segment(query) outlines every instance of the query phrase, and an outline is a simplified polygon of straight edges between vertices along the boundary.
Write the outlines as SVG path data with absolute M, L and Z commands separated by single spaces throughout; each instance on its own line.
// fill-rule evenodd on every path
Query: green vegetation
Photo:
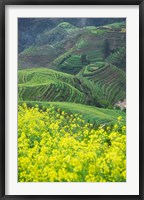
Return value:
M 19 100 L 24 101 L 58 101 L 62 102 L 65 101 L 91 105 L 106 108 L 113 108 L 114 104 L 121 100 L 125 99 L 126 94 L 126 77 L 125 73 L 126 61 L 125 34 L 124 30 L 125 26 L 125 22 L 116 22 L 112 24 L 108 24 L 105 26 L 97 27 L 93 26 L 77 27 L 68 22 L 63 21 L 51 30 L 46 30 L 37 36 L 36 44 L 29 47 L 19 54 L 19 69 L 28 68 L 27 70 L 19 70 Z M 118 32 L 118 28 L 124 29 Z M 33 67 L 34 69 L 28 69 Z
M 82 91 L 80 91 L 84 89 L 78 84 L 77 86 L 78 80 L 79 79 L 77 79 L 71 75 L 65 74 L 61 72 L 56 72 L 50 69 L 39 68 L 37 69 L 20 70 L 19 73 L 19 87 L 18 92 L 19 96 L 19 100 L 30 101 L 28 100 L 35 101 L 64 101 L 81 103 L 85 103 L 87 102 L 87 98 L 86 94 Z
M 124 99 L 126 94 L 126 77 L 125 72 L 124 72 L 113 65 L 112 65 L 108 63 L 98 62 L 94 64 L 86 66 L 77 76 L 79 78 L 84 78 L 90 81 L 91 81 L 91 87 L 93 87 L 94 94 L 93 95 L 93 96 L 95 99 L 96 106 L 108 107 L 112 105 L 118 101 Z
M 19 69 L 42 67 L 45 67 L 71 74 L 76 74 L 81 71 L 82 68 L 88 64 L 96 63 L 94 62 L 99 61 L 107 61 L 113 64 L 117 66 L 115 67 L 125 68 L 125 52 L 124 50 L 126 41 L 125 33 L 124 28 L 125 30 L 125 25 L 123 22 L 111 24 L 109 24 L 106 26 L 99 27 L 91 26 L 86 26 L 81 28 L 73 25 L 68 22 L 62 22 L 50 30 L 46 30 L 37 36 L 35 44 L 31 46 L 24 51 L 19 54 Z M 91 63 L 83 63 L 81 59 L 82 55 L 86 55 L 87 60 Z M 113 30 L 114 27 L 120 27 L 122 31 Z
M 118 48 L 114 50 L 113 51 L 106 59 L 107 62 L 109 62 L 118 67 L 125 70 L 126 62 L 126 48 L 124 47 L 120 47 L 122 48 Z
M 60 62 L 58 66 L 59 66 L 59 70 L 65 72 L 69 72 L 71 74 L 75 74 L 77 73 L 82 69 L 83 65 L 82 61 L 81 60 L 81 56 L 79 55 L 70 55 L 64 59 Z
M 121 31 L 123 27 L 124 29 L 126 25 L 125 22 L 115 22 L 117 23 L 109 24 L 108 27 L 109 27 L 114 31 Z M 105 27 L 107 27 L 106 25 Z
M 108 39 L 107 38 L 104 42 L 104 59 L 108 57 L 110 54 L 110 43 Z
M 19 58 L 18 62 L 19 66 L 19 69 L 23 68 L 27 68 L 38 67 L 43 66 L 43 67 L 47 66 L 47 64 L 53 60 L 57 55 L 56 49 L 53 46 L 49 45 L 44 45 L 40 47 L 34 46 L 32 46 L 25 50 L 21 53 L 19 54 Z
M 42 68 L 31 69 L 23 70 L 19 70 L 19 79 L 18 92 L 20 101 L 58 101 L 62 102 L 63 101 L 79 103 L 83 104 L 94 105 L 100 107 L 108 107 L 112 108 L 115 103 L 120 100 L 125 98 L 125 73 L 121 70 L 110 64 L 102 62 L 95 62 L 97 63 L 88 65 L 78 74 L 76 76 L 56 71 L 50 69 Z
M 60 27 L 67 31 L 69 33 L 73 33 L 78 30 L 78 28 L 71 24 L 67 22 L 63 22 L 59 24 L 58 23 L 58 27 Z
M 124 123 L 126 117 L 124 112 L 120 110 L 118 110 L 99 108 L 95 107 L 81 104 L 76 103 L 64 102 L 51 102 L 33 101 L 19 101 L 19 105 L 21 105 L 24 103 L 26 103 L 28 107 L 35 107 L 35 105 L 38 105 L 40 109 L 45 110 L 50 106 L 54 106 L 56 110 L 59 109 L 61 113 L 63 111 L 69 114 L 81 114 L 83 118 L 86 122 L 93 123 L 93 126 L 97 126 L 100 124 L 112 124 L 116 122 L 118 116 L 122 116 Z
M 77 44 L 77 49 L 79 49 L 79 50 L 87 47 L 88 45 L 88 41 L 81 39 Z
M 89 22 L 92 20 L 99 22 L 99 19 L 77 19 L 81 24 L 75 23 L 75 19 L 59 18 L 61 19 L 37 20 L 30 19 L 30 24 L 36 26 L 40 25 L 38 34 L 35 33 L 25 39 L 31 38 L 33 42 L 27 42 L 21 46 L 25 49 L 19 55 L 18 60 L 19 64 L 18 77 L 18 182 L 126 182 L 126 77 L 126 25 L 124 20 L 102 19 L 103 23 L 94 24 Z M 31 31 L 37 29 L 28 26 Z M 108 20 L 111 24 L 105 23 Z M 27 26 L 23 27 L 27 30 Z

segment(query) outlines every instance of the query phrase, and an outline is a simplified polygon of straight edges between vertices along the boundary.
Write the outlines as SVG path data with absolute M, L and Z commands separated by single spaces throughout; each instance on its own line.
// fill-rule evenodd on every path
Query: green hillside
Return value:
M 124 21 L 105 25 L 97 27 L 92 25 L 80 27 L 74 25 L 67 21 L 62 21 L 52 28 L 46 29 L 42 32 L 38 34 L 35 40 L 35 43 L 27 48 L 19 54 L 18 63 L 19 61 L 19 70 L 18 75 L 19 79 L 18 88 L 18 95 L 19 101 L 31 101 L 54 102 L 69 102 L 76 103 L 104 108 L 113 108 L 116 103 L 125 99 L 126 99 L 126 25 Z
M 19 70 L 18 90 L 19 98 L 20 101 L 58 101 L 62 102 L 64 101 L 92 105 L 100 107 L 112 107 L 116 102 L 125 98 L 125 73 L 121 70 L 112 65 L 109 65 L 108 63 L 98 62 L 94 64 L 91 64 L 86 67 L 76 76 L 69 74 L 64 73 L 45 68 L 37 68 L 33 69 Z
M 78 78 L 86 79 L 90 81 L 91 82 L 90 86 L 93 87 L 95 101 L 97 106 L 107 106 L 105 107 L 112 105 L 118 101 L 121 100 L 125 99 L 126 95 L 126 74 L 120 69 L 111 64 L 102 62 L 96 62 L 95 64 L 91 64 L 87 66 L 78 74 L 77 75 Z
M 33 44 L 35 44 L 37 39 L 43 32 L 48 31 L 56 27 L 57 25 L 62 24 L 64 27 L 65 23 L 66 23 L 70 24 L 69 23 L 73 26 L 79 27 L 88 26 L 102 26 L 107 24 L 116 23 L 125 23 L 125 19 L 123 18 L 18 18 L 18 32 L 19 36 L 18 41 L 18 47 L 19 45 L 18 51 L 21 52 Z M 63 24 L 64 22 L 64 26 Z
M 87 122 L 92 123 L 96 126 L 100 124 L 114 123 L 117 121 L 117 117 L 122 116 L 124 123 L 126 118 L 125 112 L 118 110 L 109 109 L 99 108 L 91 106 L 79 104 L 66 102 L 48 102 L 30 101 L 25 101 L 26 104 L 30 107 L 34 107 L 37 105 L 38 105 L 40 109 L 45 109 L 51 105 L 53 105 L 55 109 L 60 109 L 61 112 L 64 111 L 67 113 L 72 114 L 81 114 L 83 119 Z M 19 103 L 20 105 L 24 103 L 25 102 L 21 101 Z
M 98 61 L 107 61 L 113 64 L 117 67 L 125 68 L 125 52 L 124 50 L 126 41 L 125 26 L 123 22 L 120 23 L 110 24 L 106 26 L 98 27 L 93 26 L 77 27 L 67 22 L 62 22 L 52 29 L 50 30 L 46 30 L 37 36 L 35 43 L 28 48 L 19 54 L 19 69 L 42 67 L 45 67 L 71 74 L 77 74 L 82 68 L 88 64 L 96 63 L 94 62 Z M 118 60 L 120 56 L 120 62 Z
M 55 48 L 53 46 L 49 45 L 44 45 L 40 47 L 36 46 L 31 46 L 23 51 L 23 52 L 19 54 L 19 57 L 18 62 L 19 68 L 25 68 L 23 69 L 29 68 L 33 68 L 41 66 L 46 67 L 48 63 L 52 61 L 56 56 L 57 58 L 57 52 Z
M 78 79 L 77 79 L 71 75 L 65 74 L 60 72 L 56 72 L 52 70 L 41 68 L 37 69 L 20 70 L 19 73 L 19 81 L 18 88 L 19 100 L 30 101 L 64 101 L 82 103 L 87 103 L 88 99 L 87 95 L 83 92 L 84 88 L 79 84 L 76 83 L 78 83 Z
M 120 32 L 115 31 L 111 31 L 108 29 L 99 28 L 93 27 L 85 27 L 85 28 L 78 30 L 76 30 L 74 35 L 67 41 L 68 37 L 63 41 L 56 44 L 56 48 L 58 49 L 62 47 L 63 48 L 63 52 L 61 52 L 59 56 L 50 63 L 47 67 L 52 68 L 56 70 L 62 71 L 67 73 L 76 74 L 85 66 L 90 63 L 91 64 L 96 62 L 97 61 L 104 61 L 107 59 L 109 63 L 116 64 L 117 67 L 121 67 L 125 68 L 125 59 L 123 51 L 122 51 L 125 46 L 125 32 L 119 31 Z M 117 52 L 118 56 L 117 55 L 113 56 L 114 52 Z M 75 40 L 75 45 L 71 40 L 72 37 L 74 42 Z M 120 56 L 120 60 L 119 62 L 117 61 Z M 112 57 L 117 57 L 118 58 L 114 58 Z
M 114 65 L 124 70 L 126 70 L 126 47 L 122 47 L 118 48 L 111 53 L 105 60 L 107 62 L 109 62 Z

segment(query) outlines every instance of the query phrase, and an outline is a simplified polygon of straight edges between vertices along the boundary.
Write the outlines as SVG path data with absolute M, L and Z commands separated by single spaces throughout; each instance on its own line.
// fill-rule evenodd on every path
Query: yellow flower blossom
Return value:
M 120 115 L 117 119 L 117 123 L 113 125 L 107 125 L 94 128 L 93 124 L 85 122 L 81 114 L 69 114 L 59 109 L 55 109 L 52 105 L 43 111 L 39 109 L 38 105 L 30 109 L 25 103 L 21 106 L 19 106 L 18 117 L 18 178 L 19 182 L 126 182 L 126 128 Z

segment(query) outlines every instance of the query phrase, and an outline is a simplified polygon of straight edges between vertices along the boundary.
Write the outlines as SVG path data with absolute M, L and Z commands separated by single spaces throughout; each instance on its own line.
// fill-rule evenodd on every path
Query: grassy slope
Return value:
M 46 108 L 52 105 L 56 108 L 58 108 L 63 111 L 65 111 L 68 113 L 74 113 L 72 114 L 78 113 L 82 114 L 83 118 L 87 121 L 95 124 L 95 125 L 107 123 L 113 122 L 112 123 L 116 122 L 118 116 L 122 116 L 125 122 L 126 116 L 125 112 L 118 110 L 107 109 L 99 108 L 96 107 L 79 104 L 66 102 L 45 102 L 29 101 L 25 101 L 26 102 L 28 106 L 32 106 L 39 105 L 40 109 L 41 108 L 45 107 Z M 19 101 L 19 104 L 22 104 L 23 102 L 23 101 Z

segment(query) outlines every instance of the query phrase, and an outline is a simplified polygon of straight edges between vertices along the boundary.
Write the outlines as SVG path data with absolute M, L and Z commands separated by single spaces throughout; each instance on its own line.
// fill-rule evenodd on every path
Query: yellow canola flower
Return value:
M 126 126 L 121 123 L 123 119 L 119 116 L 114 126 L 106 125 L 105 127 L 101 126 L 97 128 L 94 128 L 92 123 L 87 123 L 82 117 L 82 115 L 76 114 L 69 114 L 59 109 L 56 110 L 53 106 L 49 106 L 45 111 L 39 110 L 38 106 L 30 108 L 25 104 L 19 106 L 18 119 L 18 178 L 19 182 L 126 182 Z
M 121 121 L 122 120 L 122 116 L 120 116 L 116 119 L 119 121 Z

